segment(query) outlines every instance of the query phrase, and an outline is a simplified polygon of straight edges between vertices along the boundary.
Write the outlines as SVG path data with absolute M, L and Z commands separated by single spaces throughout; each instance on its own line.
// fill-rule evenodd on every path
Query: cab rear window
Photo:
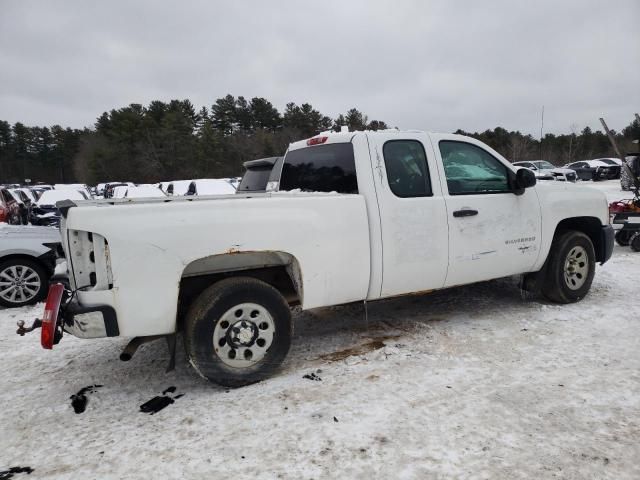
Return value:
M 242 178 L 237 190 L 239 192 L 256 192 L 265 191 L 267 183 L 271 174 L 272 168 L 269 164 L 269 166 L 258 167 L 254 167 L 246 170 L 245 174 Z
M 358 192 L 353 147 L 351 143 L 337 143 L 325 145 L 313 146 L 288 152 L 285 157 L 280 182 L 280 191 L 299 189 L 303 191 L 336 192 L 349 194 Z

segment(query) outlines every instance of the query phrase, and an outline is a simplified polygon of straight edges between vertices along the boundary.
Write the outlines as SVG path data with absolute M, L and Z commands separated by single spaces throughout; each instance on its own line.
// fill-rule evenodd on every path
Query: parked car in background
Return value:
M 124 198 L 126 192 L 129 187 L 127 186 L 129 185 L 120 185 L 113 187 L 110 196 L 110 198 L 116 199 L 120 198 Z
M 140 185 L 135 187 L 126 187 L 123 198 L 151 198 L 166 197 L 167 195 L 161 190 L 157 187 L 153 185 Z
M 62 189 L 60 190 L 53 190 L 45 191 L 32 209 L 30 220 L 32 225 L 49 226 L 58 226 L 60 221 L 60 213 L 56 205 L 57 202 L 65 200 L 88 200 L 89 198 L 86 193 L 75 189 Z
M 0 188 L 0 222 L 16 225 L 20 223 L 20 209 L 18 203 L 11 194 L 7 188 Z
M 0 305 L 7 307 L 18 307 L 35 303 L 45 298 L 48 288 L 49 279 L 54 272 L 56 260 L 56 250 L 60 248 L 61 240 L 59 230 L 41 227 L 9 226 L 0 226 Z
M 620 173 L 620 166 L 608 164 L 599 160 L 582 160 L 565 165 L 565 167 L 576 171 L 579 179 L 584 180 L 592 180 L 594 181 L 619 178 Z
M 35 191 L 31 188 L 25 187 L 21 187 L 23 188 L 16 189 L 24 193 L 30 200 L 33 205 L 38 200 L 38 196 Z
M 185 195 L 189 196 L 193 195 L 197 196 L 202 195 L 214 195 L 235 194 L 236 190 L 226 179 L 195 179 L 189 185 Z
M 30 189 L 33 195 L 36 197 L 36 201 L 39 199 L 43 192 L 44 193 L 45 191 L 52 190 L 50 189 L 42 188 L 38 186 L 32 186 L 34 187 L 30 187 Z
M 576 173 L 574 170 L 567 168 L 556 167 L 548 161 L 540 160 L 536 160 L 532 161 L 524 161 L 514 162 L 513 165 L 527 168 L 533 171 L 538 179 L 549 179 L 549 177 L 558 181 L 576 182 L 578 178 Z
M 615 165 L 622 166 L 622 160 L 618 158 L 612 157 L 609 157 L 605 158 L 601 158 L 595 159 L 601 161 L 608 164 L 609 165 Z
M 122 186 L 135 186 L 133 183 L 129 182 L 109 182 L 111 183 L 106 183 L 104 188 L 103 195 L 104 198 L 112 198 L 114 189 L 117 187 Z
M 26 226 L 29 222 L 30 213 L 32 206 L 32 202 L 30 198 L 23 192 L 19 189 L 8 189 L 9 193 L 11 194 L 18 204 L 19 208 L 20 216 L 20 223 Z
M 186 194 L 190 185 L 193 180 L 180 180 L 171 182 L 167 185 L 166 194 L 173 196 L 182 196 Z
M 246 170 L 235 193 L 254 193 L 265 192 L 269 183 L 274 181 L 278 181 L 280 172 L 282 168 L 282 161 L 283 157 L 268 157 L 249 161 L 242 163 Z
M 602 162 L 608 165 L 612 165 L 620 167 L 620 171 L 619 169 L 617 175 L 615 178 L 620 178 L 622 171 L 622 160 L 616 158 L 610 157 L 612 158 L 603 158 L 595 159 Z
M 130 198 L 151 198 L 164 197 L 167 195 L 154 185 L 142 185 L 140 186 L 118 186 L 113 189 L 113 193 L 111 198 L 115 199 Z
M 91 192 L 89 188 L 86 184 L 55 184 L 53 188 L 57 190 L 74 189 L 80 191 L 87 195 L 88 198 L 93 198 L 93 194 Z

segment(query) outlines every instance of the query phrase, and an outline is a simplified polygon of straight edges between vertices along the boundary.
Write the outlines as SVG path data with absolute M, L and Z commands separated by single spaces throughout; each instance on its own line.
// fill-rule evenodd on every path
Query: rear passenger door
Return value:
M 378 133 L 368 137 L 376 193 L 380 215 L 382 246 L 382 281 L 381 296 L 384 297 L 439 288 L 443 286 L 447 272 L 448 254 L 448 239 L 446 209 L 440 184 L 437 180 L 437 171 L 433 150 L 426 134 L 386 134 Z

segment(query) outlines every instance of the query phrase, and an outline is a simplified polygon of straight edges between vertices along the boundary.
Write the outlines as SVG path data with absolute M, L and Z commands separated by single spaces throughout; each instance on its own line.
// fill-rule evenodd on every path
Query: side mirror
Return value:
M 524 189 L 534 186 L 536 183 L 536 177 L 533 171 L 526 168 L 521 168 L 516 172 L 515 185 L 515 193 L 520 194 L 524 193 Z

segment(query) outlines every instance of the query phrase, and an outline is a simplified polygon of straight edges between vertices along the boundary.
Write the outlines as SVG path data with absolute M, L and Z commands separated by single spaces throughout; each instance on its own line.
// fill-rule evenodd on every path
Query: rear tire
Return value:
M 575 231 L 565 231 L 556 234 L 547 261 L 543 284 L 541 289 L 544 296 L 551 301 L 564 304 L 577 302 L 589 292 L 595 272 L 595 253 L 593 245 L 588 236 L 581 232 Z
M 237 277 L 223 280 L 212 285 L 199 295 L 190 307 L 185 320 L 185 350 L 190 363 L 202 377 L 224 386 L 239 387 L 260 381 L 268 377 L 281 365 L 289 350 L 292 336 L 292 321 L 289 306 L 281 294 L 269 284 L 251 277 Z
M 629 243 L 630 245 L 631 250 L 632 250 L 636 252 L 640 252 L 640 232 L 636 232 L 631 238 Z
M 625 230 L 620 230 L 616 232 L 615 237 L 616 242 L 621 246 L 628 246 L 630 242 L 631 237 L 633 236 L 633 232 Z

